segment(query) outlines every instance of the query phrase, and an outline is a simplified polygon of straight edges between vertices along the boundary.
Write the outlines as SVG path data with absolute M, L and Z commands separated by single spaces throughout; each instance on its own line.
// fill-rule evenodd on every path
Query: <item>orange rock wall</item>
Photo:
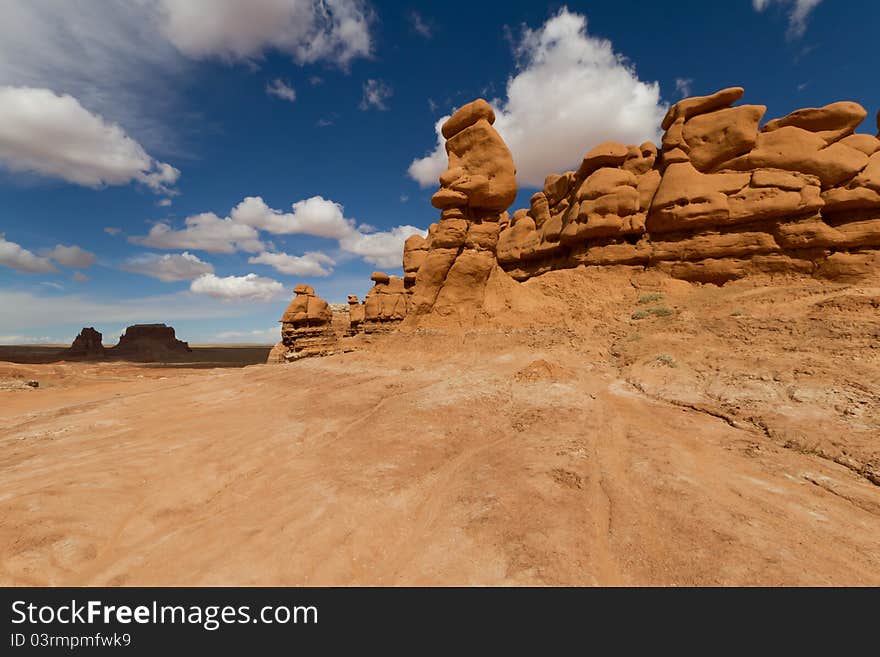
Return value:
M 732 105 L 743 96 L 742 88 L 728 88 L 710 96 L 685 99 L 671 107 L 662 124 L 665 132 L 660 149 L 648 142 L 636 147 L 609 142 L 590 150 L 577 170 L 548 176 L 543 189 L 532 197 L 529 208 L 516 211 L 497 239 L 497 263 L 518 281 L 552 270 L 587 265 L 630 265 L 658 267 L 676 277 L 694 281 L 722 283 L 752 273 L 793 271 L 837 278 L 853 277 L 880 264 L 880 138 L 853 132 L 868 113 L 857 103 L 843 102 L 798 111 L 760 126 L 766 107 L 759 105 Z M 408 258 L 417 258 L 414 247 Z

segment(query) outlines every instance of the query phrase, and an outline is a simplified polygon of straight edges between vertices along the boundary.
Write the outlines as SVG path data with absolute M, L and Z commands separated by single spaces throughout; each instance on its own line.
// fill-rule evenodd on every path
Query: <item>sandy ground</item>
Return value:
M 880 585 L 880 287 L 819 284 L 811 280 L 777 281 L 771 289 L 748 281 L 723 287 L 695 286 L 654 277 L 597 276 L 582 271 L 544 275 L 526 284 L 568 304 L 569 312 L 545 324 L 451 334 L 428 330 L 370 338 L 354 352 L 280 365 L 227 369 L 149 368 L 119 363 L 0 364 L 0 380 L 37 378 L 41 387 L 0 390 L 0 583 L 18 585 L 832 585 Z

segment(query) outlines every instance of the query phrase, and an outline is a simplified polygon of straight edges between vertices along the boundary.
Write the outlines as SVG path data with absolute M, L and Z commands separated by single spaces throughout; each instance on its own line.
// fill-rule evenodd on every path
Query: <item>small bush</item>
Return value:
M 741 310 L 735 310 L 729 314 L 732 317 L 736 317 L 743 316 L 744 312 Z
M 677 363 L 671 355 L 667 354 L 659 354 L 654 360 L 660 364 L 668 367 L 675 368 L 677 367 Z
M 664 306 L 659 306 L 650 308 L 638 310 L 631 315 L 631 319 L 638 320 L 645 319 L 652 316 L 659 317 L 666 317 L 674 314 L 674 311 Z
M 640 296 L 637 302 L 640 305 L 651 303 L 658 301 L 663 297 L 662 293 L 656 292 L 644 294 Z

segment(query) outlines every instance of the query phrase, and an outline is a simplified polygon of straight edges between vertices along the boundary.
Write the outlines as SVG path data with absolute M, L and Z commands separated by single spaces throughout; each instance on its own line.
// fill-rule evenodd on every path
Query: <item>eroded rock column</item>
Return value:
M 493 127 L 495 118 L 493 110 L 485 100 L 479 99 L 457 110 L 442 127 L 448 158 L 448 168 L 440 177 L 441 188 L 432 196 L 432 205 L 441 211 L 440 221 L 432 226 L 424 245 L 414 240 L 409 249 L 411 263 L 409 273 L 416 271 L 412 300 L 412 311 L 415 316 L 430 314 L 467 321 L 472 319 L 482 310 L 487 280 L 497 266 L 496 251 L 501 222 L 506 220 L 506 208 L 514 201 L 517 191 L 514 163 L 509 149 Z

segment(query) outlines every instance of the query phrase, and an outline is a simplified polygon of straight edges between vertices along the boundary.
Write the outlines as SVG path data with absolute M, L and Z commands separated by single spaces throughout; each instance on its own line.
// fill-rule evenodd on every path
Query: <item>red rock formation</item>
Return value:
M 449 163 L 431 203 L 442 212 L 438 222 L 430 226 L 427 237 L 410 236 L 403 250 L 404 281 L 382 275 L 363 304 L 364 320 L 352 320 L 352 330 L 393 326 L 405 315 L 416 325 L 421 317 L 450 318 L 464 324 L 472 323 L 488 308 L 505 302 L 486 296 L 489 280 L 497 291 L 515 279 L 521 281 L 554 269 L 614 265 L 656 267 L 679 279 L 719 284 L 754 273 L 797 273 L 848 280 L 876 270 L 880 257 L 880 137 L 853 132 L 868 113 L 856 103 L 844 102 L 799 110 L 760 126 L 767 108 L 762 105 L 734 105 L 744 94 L 742 87 L 731 87 L 707 96 L 687 98 L 672 106 L 661 124 L 665 132 L 659 149 L 649 141 L 638 146 L 607 142 L 590 149 L 576 170 L 547 176 L 543 189 L 531 197 L 530 206 L 508 215 L 506 209 L 516 196 L 515 168 L 509 150 L 492 126 L 495 113 L 482 98 L 462 107 L 442 126 Z
M 105 349 L 102 343 L 102 334 L 92 327 L 83 328 L 70 347 L 64 352 L 63 357 L 68 358 L 104 358 L 106 354 Z
M 440 221 L 431 227 L 425 241 L 413 240 L 407 243 L 405 272 L 416 274 L 412 292 L 412 314 L 416 316 L 433 315 L 467 321 L 482 311 L 486 284 L 497 263 L 495 252 L 505 210 L 515 198 L 517 190 L 513 160 L 506 145 L 492 126 L 495 119 L 494 112 L 485 100 L 479 99 L 456 111 L 442 127 L 449 161 L 448 168 L 440 177 L 441 188 L 432 196 L 432 204 L 441 211 Z
M 660 154 L 649 142 L 638 147 L 606 142 L 590 151 L 577 171 L 548 176 L 544 189 L 533 197 L 529 209 L 516 211 L 509 227 L 501 233 L 497 251 L 499 264 L 518 281 L 554 269 L 588 265 L 622 265 L 655 266 L 686 280 L 720 283 L 755 272 L 797 272 L 826 276 L 840 276 L 840 267 L 824 265 L 835 253 L 848 252 L 846 274 L 851 277 L 861 261 L 869 272 L 880 240 L 880 139 L 853 131 L 868 113 L 856 103 L 842 102 L 797 111 L 759 127 L 766 108 L 758 105 L 730 106 L 744 95 L 742 88 L 734 87 L 704 97 L 688 98 L 671 107 L 663 122 L 664 134 Z
M 338 338 L 332 327 L 333 313 L 325 300 L 315 295 L 314 289 L 310 286 L 301 284 L 294 288 L 295 297 L 290 303 L 282 317 L 282 337 L 281 346 L 277 345 L 270 354 L 270 362 L 288 361 L 315 355 L 326 355 L 334 351 Z

